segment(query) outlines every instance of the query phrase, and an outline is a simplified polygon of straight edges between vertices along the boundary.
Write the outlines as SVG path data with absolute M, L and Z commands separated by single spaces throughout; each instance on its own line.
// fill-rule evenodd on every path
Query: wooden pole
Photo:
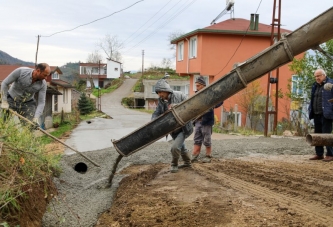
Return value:
M 55 140 L 69 148 L 89 161 L 93 164 L 98 167 L 100 167 L 101 166 L 89 158 L 84 155 L 80 152 L 68 145 L 63 142 L 57 138 L 50 134 L 41 128 L 39 126 L 37 129 L 41 131 L 43 133 Z M 35 126 L 35 124 L 33 122 L 19 114 L 15 111 L 11 109 L 9 109 L 10 112 L 15 115 L 29 123 L 31 125 Z

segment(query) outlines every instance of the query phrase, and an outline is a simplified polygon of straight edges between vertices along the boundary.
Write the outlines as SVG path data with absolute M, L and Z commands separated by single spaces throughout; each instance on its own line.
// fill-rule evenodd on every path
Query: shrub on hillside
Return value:
M 78 103 L 78 108 L 81 115 L 85 115 L 90 113 L 95 110 L 95 108 L 91 100 L 87 97 L 85 93 L 82 93 L 80 96 Z
M 126 106 L 131 107 L 131 108 L 134 107 L 134 97 L 125 97 L 123 98 L 121 103 Z

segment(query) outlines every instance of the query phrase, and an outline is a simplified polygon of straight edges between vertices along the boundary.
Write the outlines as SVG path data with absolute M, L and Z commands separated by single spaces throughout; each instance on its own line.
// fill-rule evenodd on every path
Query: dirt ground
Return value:
M 182 169 L 177 173 L 170 173 L 168 164 L 159 163 L 151 165 L 133 165 L 125 169 L 120 173 L 129 175 L 121 181 L 111 208 L 99 218 L 96 227 L 141 226 L 273 226 L 333 226 L 332 216 L 333 212 L 333 163 L 326 163 L 322 161 L 309 161 L 308 158 L 312 155 L 281 155 L 259 156 L 254 155 L 230 159 L 214 158 L 211 163 L 195 163 L 192 168 Z

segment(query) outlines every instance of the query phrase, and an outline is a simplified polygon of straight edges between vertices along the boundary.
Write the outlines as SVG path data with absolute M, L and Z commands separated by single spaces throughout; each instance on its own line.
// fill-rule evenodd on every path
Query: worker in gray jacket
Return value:
M 185 147 L 184 140 L 193 133 L 193 127 L 192 122 L 189 122 L 181 128 L 174 131 L 170 134 L 173 139 L 173 143 L 171 147 L 172 160 L 171 163 L 171 172 L 173 173 L 178 172 L 178 161 L 181 155 L 184 162 L 179 168 L 187 167 L 191 167 L 191 162 L 190 153 Z M 185 100 L 186 96 L 181 92 L 177 91 L 173 91 L 167 82 L 164 77 L 158 81 L 155 86 L 155 92 L 158 94 L 159 98 L 157 107 L 155 111 L 152 115 L 152 119 L 154 119 L 161 115 L 165 112 L 169 110 L 177 104 Z
M 39 64 L 33 69 L 26 67 L 21 67 L 16 69 L 7 76 L 3 81 L 1 85 L 1 97 L 2 101 L 1 105 L 1 109 L 6 110 L 11 109 L 15 111 L 21 115 L 39 125 L 39 120 L 38 120 L 42 113 L 45 105 L 45 101 L 47 86 L 45 79 L 51 72 L 50 65 L 44 63 Z M 38 104 L 36 104 L 34 97 L 35 93 L 38 93 Z

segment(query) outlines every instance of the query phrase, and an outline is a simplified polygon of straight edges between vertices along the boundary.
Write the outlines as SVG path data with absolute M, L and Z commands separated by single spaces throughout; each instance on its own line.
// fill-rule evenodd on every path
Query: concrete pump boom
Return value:
M 193 119 L 215 105 L 233 95 L 247 86 L 247 84 L 265 75 L 269 72 L 293 60 L 295 56 L 307 50 L 315 47 L 333 38 L 333 7 L 323 13 L 302 26 L 290 34 L 283 35 L 280 41 L 249 59 L 212 84 L 176 106 L 164 114 L 124 137 L 113 142 L 114 146 L 119 154 L 123 156 L 128 156 L 147 146 L 175 130 L 181 127 L 187 122 Z

